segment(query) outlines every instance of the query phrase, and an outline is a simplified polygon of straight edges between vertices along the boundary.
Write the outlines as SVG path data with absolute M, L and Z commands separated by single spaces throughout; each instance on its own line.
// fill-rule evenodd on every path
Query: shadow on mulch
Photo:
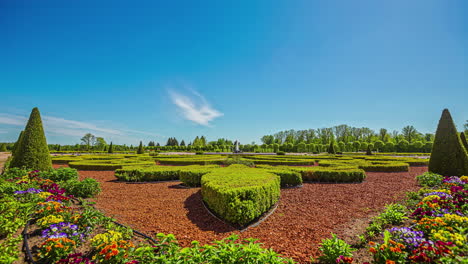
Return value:
M 202 192 L 198 191 L 187 198 L 184 202 L 184 208 L 188 209 L 187 218 L 193 223 L 197 225 L 197 227 L 204 231 L 213 231 L 217 233 L 226 233 L 238 230 L 237 229 L 217 219 L 210 214 L 205 208 L 202 201 L 201 193 Z

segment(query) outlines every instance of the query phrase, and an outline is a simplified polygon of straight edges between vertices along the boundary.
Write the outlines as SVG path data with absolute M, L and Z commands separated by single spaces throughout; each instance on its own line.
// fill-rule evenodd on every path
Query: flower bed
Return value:
M 151 239 L 147 240 L 136 237 L 132 230 L 114 222 L 86 203 L 77 203 L 69 194 L 67 189 L 60 187 L 67 182 L 54 182 L 49 179 L 41 178 L 48 173 L 33 171 L 23 177 L 21 170 L 12 170 L 10 174 L 3 175 L 0 179 L 1 196 L 0 236 L 9 236 L 0 243 L 0 263 L 12 263 L 19 258 L 18 243 L 21 238 L 14 236 L 18 229 L 25 225 L 31 212 L 33 217 L 30 221 L 29 232 L 25 233 L 29 238 L 25 248 L 29 252 L 36 263 L 108 263 L 123 264 L 152 263 L 174 263 L 182 261 L 184 263 L 226 263 L 234 259 L 241 259 L 253 263 L 294 263 L 289 259 L 283 258 L 272 250 L 263 248 L 260 244 L 251 239 L 241 240 L 234 235 L 220 241 L 216 241 L 216 245 L 201 246 L 197 241 L 193 242 L 191 247 L 183 248 L 178 245 L 177 241 L 173 235 L 157 234 L 157 240 Z

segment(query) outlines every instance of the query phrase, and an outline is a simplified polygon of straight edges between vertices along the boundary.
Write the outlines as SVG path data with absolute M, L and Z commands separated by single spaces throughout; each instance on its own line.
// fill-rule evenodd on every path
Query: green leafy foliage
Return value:
M 429 172 L 426 172 L 416 177 L 417 180 L 420 185 L 429 187 L 433 187 L 437 186 L 441 184 L 444 178 L 444 177 L 438 174 Z
M 198 241 L 193 241 L 191 247 L 187 247 L 183 248 L 179 246 L 174 235 L 170 234 L 166 235 L 162 234 L 157 234 L 156 239 L 160 242 L 153 247 L 139 247 L 132 253 L 132 257 L 141 263 L 170 264 L 182 263 L 191 264 L 205 263 L 216 264 L 259 264 L 263 263 L 278 264 L 295 263 L 293 260 L 282 257 L 271 249 L 266 249 L 254 239 L 240 240 L 238 235 L 233 235 L 219 241 L 215 241 L 209 244 L 201 246 Z
M 63 188 L 67 189 L 67 194 L 72 195 L 79 198 L 91 198 L 95 196 L 101 192 L 100 184 L 97 180 L 90 178 L 86 178 L 81 181 L 75 180 L 70 180 L 61 184 Z
M 468 174 L 468 157 L 467 150 L 464 148 L 460 138 L 448 109 L 444 109 L 438 125 L 434 141 L 431 155 L 429 163 L 429 171 L 446 176 L 460 176 Z
M 36 170 L 50 170 L 52 167 L 51 159 L 46 139 L 44 132 L 40 113 L 37 107 L 32 109 L 32 111 L 29 119 L 23 134 L 15 152 L 12 160 L 10 164 L 11 167 L 23 167 Z
M 138 154 L 144 154 L 144 150 L 143 145 L 141 140 L 138 148 L 137 153 Z
M 232 165 L 225 168 L 221 168 L 214 171 L 203 176 L 201 180 L 201 190 L 203 199 L 210 209 L 222 218 L 231 223 L 238 225 L 245 225 L 249 223 L 271 208 L 279 200 L 280 190 L 280 178 L 276 175 L 270 173 L 266 171 L 251 168 L 241 165 Z
M 71 168 L 64 167 L 53 170 L 47 171 L 42 171 L 38 173 L 40 177 L 45 179 L 49 179 L 55 182 L 59 182 L 73 180 L 78 180 L 78 172 L 77 170 L 72 168 Z
M 319 250 L 323 253 L 318 259 L 323 263 L 335 264 L 337 259 L 341 256 L 348 257 L 353 257 L 352 252 L 355 251 L 352 247 L 343 240 L 339 239 L 335 234 L 332 234 L 332 238 L 328 239 L 324 239 L 320 245 Z

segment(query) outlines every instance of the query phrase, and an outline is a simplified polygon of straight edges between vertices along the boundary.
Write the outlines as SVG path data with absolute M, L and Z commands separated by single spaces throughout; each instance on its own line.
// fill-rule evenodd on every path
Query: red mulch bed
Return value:
M 80 177 L 93 177 L 102 183 L 103 192 L 96 198 L 96 207 L 113 216 L 119 221 L 141 231 L 151 234 L 162 232 L 175 234 L 181 245 L 188 246 L 193 239 L 205 243 L 227 237 L 232 232 L 238 233 L 245 238 L 252 237 L 257 238 L 265 245 L 284 255 L 304 263 L 308 262 L 311 256 L 318 257 L 318 245 L 323 238 L 330 237 L 330 231 L 345 235 L 350 233 L 342 227 L 358 219 L 363 219 L 383 209 L 384 205 L 402 199 L 405 192 L 417 190 L 415 176 L 427 171 L 427 167 L 411 167 L 411 171 L 402 173 L 367 173 L 367 179 L 361 184 L 306 184 L 301 188 L 281 190 L 281 199 L 278 208 L 271 216 L 258 226 L 241 233 L 228 225 L 219 221 L 206 212 L 202 204 L 199 188 L 189 189 L 177 189 L 178 182 L 170 182 L 139 184 L 129 184 L 116 181 L 111 171 L 79 171 Z

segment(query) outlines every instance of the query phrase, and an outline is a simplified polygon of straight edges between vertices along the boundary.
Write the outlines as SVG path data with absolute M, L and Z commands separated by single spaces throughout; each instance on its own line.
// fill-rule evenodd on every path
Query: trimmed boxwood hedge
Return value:
M 152 166 L 156 164 L 152 161 L 142 161 L 134 160 L 121 159 L 117 160 L 85 160 L 73 162 L 69 162 L 69 166 L 78 170 L 96 170 L 101 171 L 114 170 L 121 169 L 126 166 Z
M 278 176 L 261 169 L 250 168 L 242 165 L 232 165 L 225 168 L 221 168 L 204 175 L 201 180 L 201 190 L 203 199 L 206 204 L 213 212 L 226 221 L 236 225 L 243 226 L 248 224 L 266 212 L 274 205 L 278 202 L 280 195 L 280 179 Z
M 316 160 L 310 159 L 291 159 L 293 160 L 279 159 L 276 160 L 272 159 L 266 159 L 262 160 L 258 159 L 259 160 L 251 160 L 255 163 L 253 164 L 266 165 L 282 165 L 297 166 L 301 166 L 314 165 L 315 161 Z
M 400 163 L 392 162 L 390 163 L 370 163 L 360 164 L 358 167 L 363 170 L 367 172 L 405 172 L 409 171 L 409 167 L 408 163 Z
M 67 163 L 75 161 L 79 161 L 83 160 L 82 158 L 73 156 L 72 156 L 68 157 L 56 157 L 58 158 L 53 157 L 52 160 L 52 164 L 69 164 Z
M 300 168 L 290 168 L 293 170 L 300 172 L 302 176 L 303 182 L 338 182 L 342 183 L 347 182 L 362 182 L 366 177 L 365 171 L 361 169 L 354 167 L 324 167 L 316 166 L 318 167 Z
M 158 163 L 162 165 L 199 165 L 218 164 L 222 164 L 226 159 L 227 158 L 207 159 L 196 159 L 190 158 L 192 159 L 178 158 L 174 158 L 170 159 L 157 159 Z
M 145 167 L 133 166 L 115 170 L 115 175 L 117 179 L 124 181 L 134 182 L 155 181 L 178 180 L 182 180 L 186 185 L 191 186 L 200 186 L 200 179 L 196 179 L 218 167 L 220 167 L 215 165 L 205 166 L 194 165 L 192 166 L 155 166 Z M 188 172 L 182 176 L 184 172 Z
M 276 167 L 268 165 L 261 165 L 257 167 L 259 168 L 263 168 L 267 171 L 274 174 L 279 176 L 280 177 L 280 181 L 281 187 L 286 187 L 301 186 L 303 182 L 302 177 L 300 172 L 294 171 L 287 168 L 289 167 L 280 166 L 282 167 Z

